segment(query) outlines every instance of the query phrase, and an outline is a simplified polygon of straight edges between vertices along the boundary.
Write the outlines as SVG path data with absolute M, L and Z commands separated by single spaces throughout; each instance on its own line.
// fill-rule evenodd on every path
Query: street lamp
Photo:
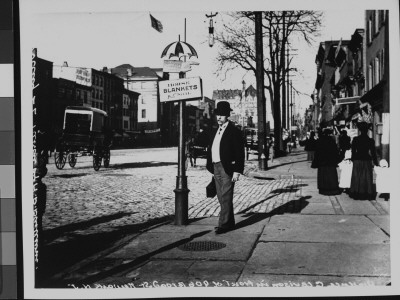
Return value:
M 212 47 L 213 47 L 215 41 L 214 37 L 214 33 L 213 20 L 212 18 L 216 16 L 219 13 L 212 14 L 212 11 L 210 15 L 207 15 L 206 13 L 206 17 L 209 18 L 210 18 L 209 27 L 209 40 L 208 38 L 209 46 Z
M 176 178 L 175 199 L 175 225 L 188 225 L 188 194 L 190 190 L 188 189 L 186 172 L 185 167 L 185 162 L 186 158 L 185 149 L 184 127 L 186 101 L 182 100 L 179 103 L 179 133 L 178 156 L 178 173 Z M 169 44 L 164 50 L 161 55 L 161 58 L 166 56 L 166 57 L 170 58 L 174 56 L 178 57 L 183 56 L 186 63 L 186 56 L 190 57 L 194 56 L 198 57 L 196 50 L 191 45 L 186 42 L 186 17 L 185 19 L 185 29 L 184 42 L 179 41 Z M 180 78 L 185 78 L 187 70 L 179 74 Z

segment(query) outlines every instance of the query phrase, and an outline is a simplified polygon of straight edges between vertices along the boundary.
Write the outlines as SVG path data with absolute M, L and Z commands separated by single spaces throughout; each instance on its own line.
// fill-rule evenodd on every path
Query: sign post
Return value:
M 191 71 L 191 64 L 199 64 L 191 61 L 186 62 L 186 56 L 190 57 L 194 56 L 198 57 L 195 49 L 186 42 L 186 17 L 185 20 L 185 27 L 184 42 L 179 41 L 169 44 L 162 53 L 160 57 L 178 57 L 176 61 L 168 60 L 164 61 L 164 66 L 163 71 L 170 73 L 179 73 L 179 80 L 174 80 L 162 81 L 159 83 L 160 95 L 160 102 L 179 101 L 179 133 L 178 156 L 178 170 L 175 193 L 175 225 L 187 225 L 188 221 L 188 195 L 189 191 L 187 187 L 187 179 L 185 167 L 186 154 L 185 153 L 185 137 L 184 133 L 185 111 L 185 102 L 188 100 L 196 100 L 202 98 L 201 79 L 185 78 L 186 72 Z M 183 61 L 179 60 L 181 56 L 185 59 Z
M 202 82 L 200 77 L 189 78 L 185 78 L 185 72 L 180 72 L 179 75 L 180 78 L 176 80 L 161 81 L 159 84 L 160 96 L 160 102 L 168 102 L 179 101 L 179 133 L 178 156 L 178 172 L 176 180 L 175 197 L 175 225 L 187 225 L 188 221 L 188 195 L 189 191 L 187 184 L 187 179 L 185 167 L 186 153 L 184 129 L 185 129 L 185 113 L 186 101 L 193 100 L 197 100 L 202 98 Z M 182 70 L 182 64 L 178 62 L 167 63 L 167 67 L 170 72 L 175 72 L 178 70 Z

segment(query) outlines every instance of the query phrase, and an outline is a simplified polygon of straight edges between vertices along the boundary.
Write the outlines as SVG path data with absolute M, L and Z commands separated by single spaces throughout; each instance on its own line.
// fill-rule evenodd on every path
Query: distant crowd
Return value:
M 305 140 L 299 143 L 307 152 L 307 158 L 311 163 L 311 168 L 317 168 L 318 185 L 319 193 L 326 195 L 337 195 L 343 192 L 348 193 L 351 198 L 358 200 L 370 200 L 375 199 L 376 192 L 387 193 L 387 189 L 380 184 L 382 180 L 378 180 L 379 174 L 381 178 L 384 172 L 388 167 L 387 161 L 383 159 L 378 163 L 374 139 L 368 136 L 368 131 L 371 127 L 370 123 L 360 121 L 357 125 L 359 135 L 352 138 L 347 134 L 348 128 L 344 127 L 340 128 L 328 127 L 322 128 L 317 132 L 311 131 Z M 377 177 L 375 186 L 373 179 L 374 170 Z M 340 180 L 337 171 L 338 166 L 340 171 Z

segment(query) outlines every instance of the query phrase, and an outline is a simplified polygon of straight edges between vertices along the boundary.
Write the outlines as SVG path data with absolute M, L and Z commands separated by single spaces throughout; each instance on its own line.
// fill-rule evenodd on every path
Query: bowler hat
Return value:
M 215 113 L 217 115 L 226 116 L 230 116 L 230 112 L 233 110 L 230 107 L 230 106 L 229 102 L 225 101 L 221 101 L 217 103 L 217 108 L 216 106 Z

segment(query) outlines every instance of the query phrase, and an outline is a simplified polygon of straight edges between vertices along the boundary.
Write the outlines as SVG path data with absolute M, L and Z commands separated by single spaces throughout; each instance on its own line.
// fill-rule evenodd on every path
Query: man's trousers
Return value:
M 235 225 L 234 215 L 233 202 L 234 182 L 232 182 L 232 177 L 227 174 L 224 169 L 221 162 L 219 162 L 214 164 L 214 175 L 216 186 L 217 193 L 217 197 L 219 201 L 221 209 L 219 219 L 218 227 L 225 229 L 232 229 Z

